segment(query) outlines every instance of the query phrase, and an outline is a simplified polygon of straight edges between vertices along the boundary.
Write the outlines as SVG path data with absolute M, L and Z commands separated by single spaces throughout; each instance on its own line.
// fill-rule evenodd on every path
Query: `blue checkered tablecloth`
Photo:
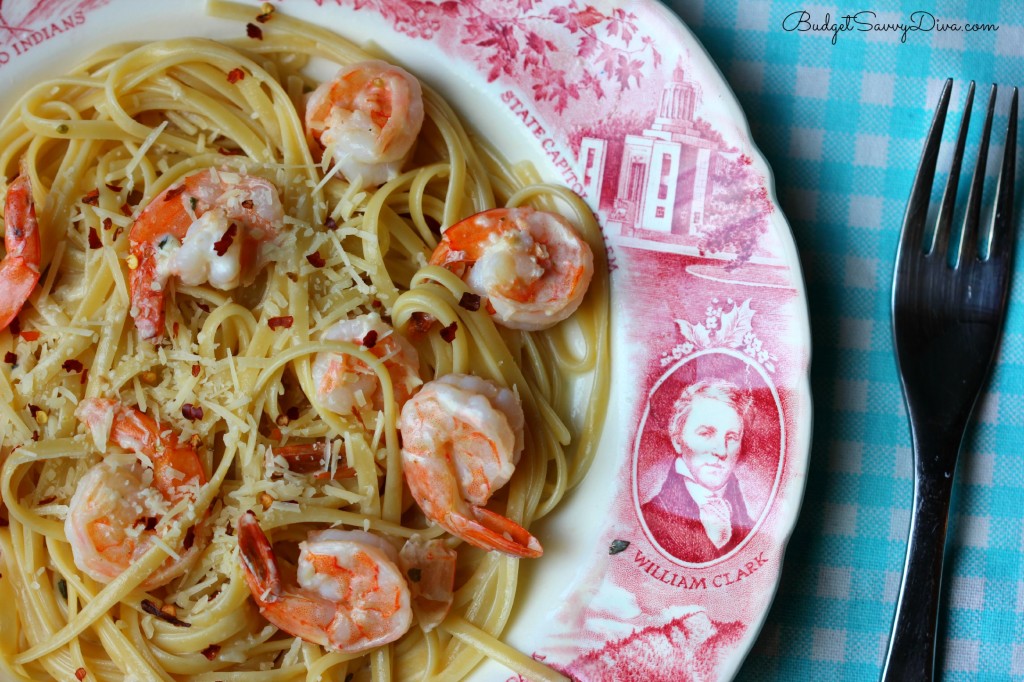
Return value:
M 951 120 L 958 121 L 969 79 L 979 83 L 975 112 L 987 103 L 989 84 L 1024 87 L 1024 0 L 980 2 L 923 0 L 814 4 L 785 0 L 667 0 L 707 49 L 736 94 L 750 122 L 753 137 L 774 171 L 779 201 L 792 226 L 806 278 L 813 338 L 812 378 L 815 418 L 809 477 L 801 515 L 787 551 L 781 585 L 766 624 L 739 675 L 739 680 L 876 680 L 880 677 L 904 562 L 912 494 L 910 436 L 892 350 L 890 312 L 892 268 L 903 211 L 932 111 L 945 77 L 957 78 Z M 1024 258 L 1020 256 L 1003 346 L 992 382 L 975 415 L 957 472 L 939 666 L 944 680 L 1024 680 Z M 910 23 L 911 12 L 927 12 L 937 24 L 991 23 L 997 31 L 913 31 L 862 31 L 833 32 L 784 30 L 787 15 L 807 11 L 806 27 L 860 12 L 875 23 Z M 995 124 L 1001 149 L 1008 97 L 1001 99 Z M 1024 177 L 1024 151 L 1018 154 L 1018 178 Z M 1024 186 L 1018 181 L 1018 217 Z M 955 125 L 947 124 L 946 138 L 955 135 Z M 799 24 L 800 14 L 789 17 L 790 27 Z

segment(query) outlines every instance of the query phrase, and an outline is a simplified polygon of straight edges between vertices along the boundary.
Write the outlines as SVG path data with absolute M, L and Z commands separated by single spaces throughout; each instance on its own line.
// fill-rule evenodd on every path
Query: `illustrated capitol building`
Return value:
M 615 192 L 611 205 L 597 206 L 598 212 L 611 233 L 644 240 L 675 242 L 695 247 L 703 230 L 705 207 L 712 190 L 710 179 L 716 144 L 694 126 L 694 111 L 700 97 L 698 86 L 686 79 L 682 68 L 677 66 L 662 93 L 658 114 L 653 123 L 639 134 L 625 135 Z M 579 159 L 584 188 L 595 204 L 601 204 L 605 182 L 614 182 L 614 178 L 605 176 L 608 160 L 608 140 L 591 137 L 582 137 Z

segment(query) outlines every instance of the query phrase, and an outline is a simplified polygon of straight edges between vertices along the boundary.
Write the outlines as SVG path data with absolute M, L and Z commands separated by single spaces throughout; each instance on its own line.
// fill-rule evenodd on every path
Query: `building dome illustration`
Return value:
M 711 191 L 710 180 L 716 145 L 694 125 L 695 113 L 701 97 L 700 86 L 687 78 L 682 65 L 677 65 L 662 91 L 657 115 L 647 128 L 637 133 L 628 132 L 623 136 L 622 155 L 617 177 L 606 171 L 608 140 L 584 136 L 580 150 L 581 175 L 587 193 L 599 204 L 605 183 L 615 183 L 614 198 L 611 207 L 598 207 L 609 228 L 631 237 L 661 241 L 671 235 L 675 241 L 695 246 L 702 231 L 706 203 Z

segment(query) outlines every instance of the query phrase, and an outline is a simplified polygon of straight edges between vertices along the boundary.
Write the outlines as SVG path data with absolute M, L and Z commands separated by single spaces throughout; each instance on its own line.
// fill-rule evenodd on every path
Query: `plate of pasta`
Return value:
M 799 508 L 810 437 L 808 312 L 794 244 L 736 101 L 694 37 L 658 2 L 295 0 L 276 2 L 81 0 L 12 1 L 0 7 L 0 72 L 6 76 L 0 124 L 4 249 L 0 267 L 0 586 L 0 677 L 6 680 L 711 680 L 731 677 L 756 636 L 778 583 L 783 552 Z

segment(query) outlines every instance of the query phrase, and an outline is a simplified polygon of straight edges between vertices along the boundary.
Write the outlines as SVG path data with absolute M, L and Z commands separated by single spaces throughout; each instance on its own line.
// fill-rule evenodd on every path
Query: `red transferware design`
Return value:
M 664 6 L 651 0 L 312 0 L 273 2 L 275 8 L 361 41 L 366 37 L 448 97 L 463 116 L 512 160 L 530 159 L 546 180 L 568 186 L 587 201 L 603 226 L 612 272 L 613 314 L 612 406 L 592 472 L 536 531 L 546 550 L 543 559 L 522 564 L 520 599 L 505 638 L 579 682 L 713 680 L 732 678 L 759 631 L 780 580 L 783 555 L 802 497 L 810 438 L 809 331 L 805 296 L 793 239 L 773 195 L 770 173 L 752 142 L 742 113 L 717 70 L 694 38 Z M 84 43 L 139 38 L 139 25 L 153 38 L 195 33 L 240 39 L 246 32 L 234 23 L 204 22 L 201 0 L 53 0 L 0 2 L 0 69 L 47 51 L 65 59 L 79 52 L 67 40 L 71 31 Z M 509 672 L 491 663 L 472 679 L 505 679 Z M 247 0 L 256 17 L 261 3 Z

